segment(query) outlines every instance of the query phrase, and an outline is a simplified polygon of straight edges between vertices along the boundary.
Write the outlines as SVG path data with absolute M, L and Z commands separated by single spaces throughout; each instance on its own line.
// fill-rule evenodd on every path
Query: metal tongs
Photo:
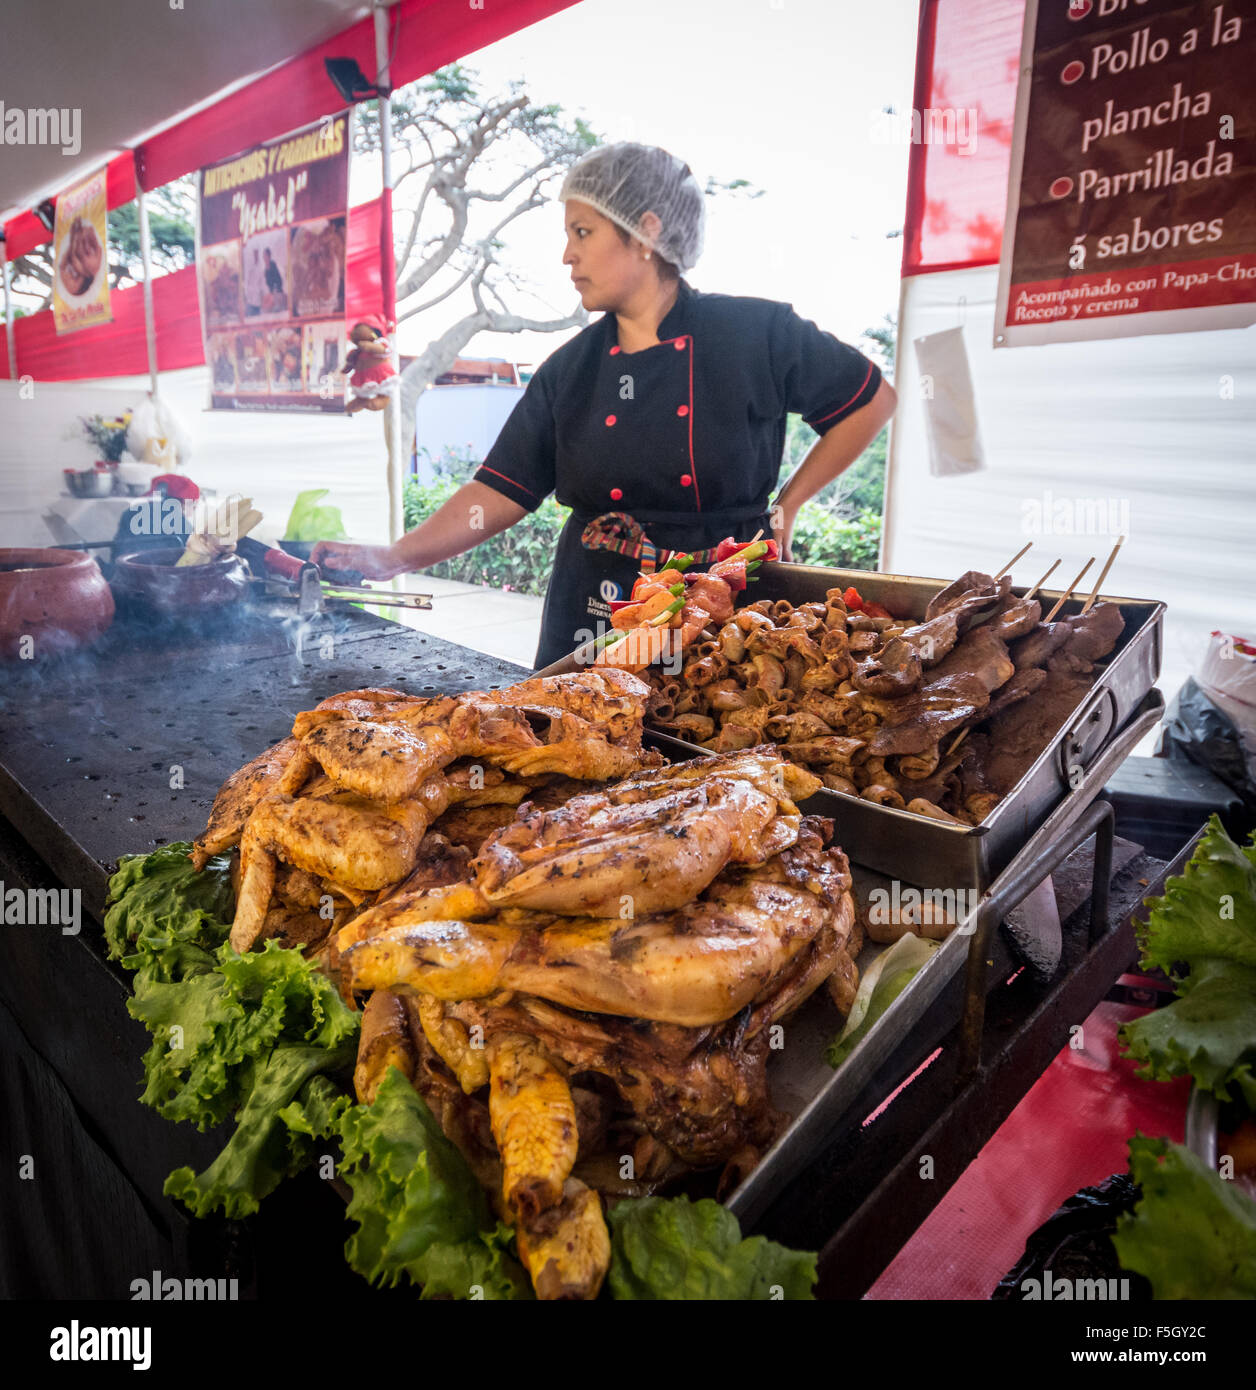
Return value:
M 311 616 L 322 611 L 325 600 L 339 600 L 415 610 L 431 610 L 431 594 L 372 589 L 362 584 L 344 583 L 324 579 L 318 566 L 308 562 L 303 565 L 296 583 L 299 616 Z
M 241 537 L 236 550 L 246 558 L 261 582 L 279 584 L 289 592 L 295 591 L 299 617 L 311 617 L 323 611 L 325 602 L 331 599 L 415 610 L 431 610 L 431 594 L 370 589 L 361 583 L 362 576 L 355 572 L 343 572 L 339 578 L 325 579 L 319 567 L 311 562 L 302 560 L 274 547 L 267 546 L 248 537 Z

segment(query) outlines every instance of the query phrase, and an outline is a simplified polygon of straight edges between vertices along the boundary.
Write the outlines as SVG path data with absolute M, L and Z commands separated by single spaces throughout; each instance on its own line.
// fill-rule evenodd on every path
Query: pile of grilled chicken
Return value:
M 1040 602 L 1013 596 L 1010 581 L 970 570 L 933 597 L 921 622 L 849 611 L 840 588 L 829 590 L 824 601 L 798 605 L 764 600 L 726 614 L 696 643 L 678 677 L 652 668 L 648 721 L 652 726 L 719 752 L 772 740 L 794 761 L 815 770 L 829 789 L 937 819 L 978 825 L 1018 782 L 1095 681 L 1095 663 L 1112 652 L 1125 627 L 1117 605 L 1097 602 L 1088 612 L 1044 624 Z
M 643 1195 L 691 1168 L 722 1168 L 725 1183 L 751 1167 L 782 1123 L 769 1100 L 765 1067 L 783 1020 L 822 985 L 843 1014 L 854 1000 L 859 937 L 846 858 L 828 844 L 833 823 L 797 808 L 821 783 L 771 744 L 670 766 L 640 745 L 648 685 L 627 672 L 598 668 L 492 691 L 421 701 L 391 690 L 348 692 L 298 716 L 292 736 L 227 781 L 194 853 L 198 861 L 239 843 L 239 874 L 232 943 L 241 951 L 270 935 L 303 947 L 365 1011 L 354 1087 L 370 1103 L 389 1065 L 405 1072 L 516 1229 L 520 1253 L 540 1298 L 596 1297 L 611 1259 L 602 1199 Z

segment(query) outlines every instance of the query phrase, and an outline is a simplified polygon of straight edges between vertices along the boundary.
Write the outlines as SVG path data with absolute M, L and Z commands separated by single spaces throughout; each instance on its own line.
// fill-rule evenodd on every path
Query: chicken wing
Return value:
M 515 1228 L 520 1257 L 528 1271 L 538 1298 L 542 1300 L 591 1300 L 597 1298 L 611 1260 L 611 1244 L 598 1193 L 570 1177 L 564 1186 L 561 1202 L 545 1210 L 529 1222 L 519 1221 Z
M 379 1085 L 390 1066 L 396 1066 L 409 1080 L 413 1080 L 416 1061 L 403 1002 L 389 991 L 376 991 L 369 999 L 363 1011 L 357 1058 L 354 1074 L 354 1089 L 360 1104 L 373 1104 Z
M 489 1039 L 490 1115 L 494 1138 L 503 1163 L 502 1195 L 509 1209 L 525 1222 L 558 1203 L 577 1156 L 578 1140 L 575 1108 L 564 1071 L 558 1067 L 534 1038 L 523 1033 L 506 1033 Z

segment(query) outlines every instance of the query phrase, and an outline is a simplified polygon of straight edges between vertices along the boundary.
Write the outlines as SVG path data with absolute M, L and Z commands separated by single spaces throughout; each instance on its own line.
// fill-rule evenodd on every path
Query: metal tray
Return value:
M 1110 850 L 1111 812 L 1106 803 L 1093 804 L 1101 788 L 1139 740 L 1161 720 L 1165 705 L 1159 691 L 1150 691 L 1130 722 L 1087 766 L 1083 780 L 1021 849 L 988 891 L 835 1071 L 824 1060 L 824 1049 L 840 1029 L 840 1018 L 823 992 L 814 996 L 785 1023 L 786 1046 L 769 1060 L 769 1083 L 773 1104 L 794 1116 L 790 1125 L 725 1202 L 747 1229 L 839 1131 L 858 1125 L 865 1117 L 851 1108 L 877 1074 L 892 1074 L 886 1096 L 906 1077 L 921 1047 L 941 1040 L 917 1038 L 912 1031 L 948 986 L 958 991 L 963 968 L 981 987 L 967 991 L 961 1033 L 961 1051 L 972 1054 L 967 1042 L 976 1037 L 977 1052 L 961 1059 L 965 1071 L 978 1066 L 987 981 L 985 963 L 992 933 L 1004 917 L 1075 848 L 1096 831 L 1099 811 L 1107 818 Z M 856 895 L 864 899 L 869 888 L 885 884 L 883 877 L 855 868 Z M 885 947 L 869 942 L 858 959 L 861 975 Z M 1097 885 L 1095 901 L 1107 900 Z
M 1070 775 L 1075 783 L 1139 708 L 1158 677 L 1161 663 L 1163 602 L 1105 596 L 1120 609 L 1126 628 L 1096 683 L 1021 780 L 979 827 L 952 825 L 826 789 L 810 798 L 803 809 L 836 819 L 839 842 L 852 861 L 919 887 L 984 892 L 1070 790 Z M 921 619 L 929 600 L 950 581 L 864 571 L 775 563 L 762 566 L 760 582 L 738 595 L 742 602 L 783 599 L 795 604 L 823 600 L 826 590 L 854 585 L 864 597 L 885 607 L 895 617 Z M 674 759 L 706 755 L 710 750 L 647 727 L 647 740 Z M 1082 599 L 1066 602 L 1061 612 L 1078 613 Z M 1060 596 L 1061 590 L 1041 593 L 1049 608 Z

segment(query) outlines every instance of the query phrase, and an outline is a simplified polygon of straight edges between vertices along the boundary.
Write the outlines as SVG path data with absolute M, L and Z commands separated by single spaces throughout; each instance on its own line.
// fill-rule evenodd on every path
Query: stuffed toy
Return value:
M 354 324 L 349 334 L 353 347 L 347 355 L 341 374 L 350 374 L 347 413 L 353 413 L 365 409 L 376 411 L 385 409 L 389 396 L 396 388 L 397 375 L 391 360 L 391 345 L 386 335 L 391 326 L 381 315 L 372 315 Z

